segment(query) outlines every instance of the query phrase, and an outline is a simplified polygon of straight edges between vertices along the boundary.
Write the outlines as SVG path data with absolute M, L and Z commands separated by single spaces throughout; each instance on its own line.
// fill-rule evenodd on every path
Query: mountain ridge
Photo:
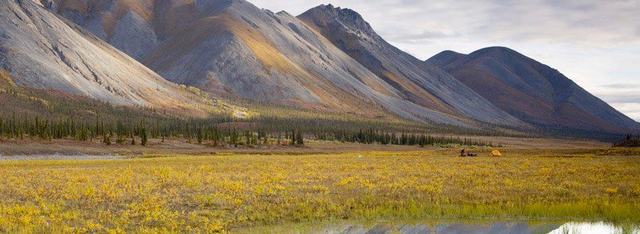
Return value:
M 214 109 L 214 103 L 190 92 L 186 89 L 167 81 L 146 67 L 89 33 L 46 10 L 41 2 L 30 0 L 9 0 L 0 3 L 1 16 L 0 23 L 0 67 L 8 71 L 18 85 L 41 89 L 51 89 L 84 96 L 119 105 L 138 106 L 150 108 L 160 108 L 202 116 Z
M 426 97 L 419 97 L 411 100 L 418 102 L 428 99 L 432 102 L 423 103 L 430 107 L 444 112 L 448 111 L 473 118 L 479 121 L 495 124 L 502 124 L 514 127 L 524 127 L 520 121 L 494 106 L 472 90 L 463 85 L 447 73 L 437 67 L 431 66 L 392 45 L 379 36 L 367 22 L 363 19 L 361 15 L 350 9 L 337 8 L 332 5 L 321 5 L 305 12 L 297 17 L 315 29 L 352 57 L 384 80 L 392 84 L 396 84 L 395 87 L 409 94 L 414 94 L 410 88 L 415 87 L 427 93 Z
M 431 64 L 437 64 L 467 85 L 495 103 L 508 112 L 528 122 L 549 127 L 565 127 L 588 130 L 601 131 L 608 131 L 621 133 L 640 128 L 636 121 L 632 120 L 603 101 L 589 93 L 557 70 L 537 61 L 509 48 L 496 46 L 481 49 L 466 55 L 446 52 L 440 53 L 426 61 Z

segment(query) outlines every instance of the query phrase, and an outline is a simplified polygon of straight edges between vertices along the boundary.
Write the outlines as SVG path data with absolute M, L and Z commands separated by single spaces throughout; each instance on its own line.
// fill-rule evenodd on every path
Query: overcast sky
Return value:
M 606 101 L 624 113 L 640 121 L 640 0 L 520 0 L 516 1 L 504 0 L 470 0 L 466 1 L 454 0 L 249 0 L 258 6 L 275 12 L 285 10 L 292 14 L 297 15 L 314 6 L 328 3 L 345 8 L 350 8 L 360 13 L 374 28 L 380 34 L 391 43 L 421 59 L 426 59 L 443 50 L 452 50 L 463 53 L 469 53 L 488 46 L 507 46 L 559 70 L 584 88 Z

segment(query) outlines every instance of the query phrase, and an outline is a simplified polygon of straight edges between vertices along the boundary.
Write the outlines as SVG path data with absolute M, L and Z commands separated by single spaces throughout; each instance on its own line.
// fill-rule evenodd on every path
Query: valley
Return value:
M 580 64 L 585 69 L 567 75 L 542 61 L 556 63 L 565 53 L 551 54 L 547 47 L 525 50 L 490 45 L 465 54 L 446 49 L 425 60 L 397 47 L 400 36 L 377 32 L 380 16 L 329 4 L 306 7 L 297 16 L 285 11 L 262 9 L 247 0 L 0 0 L 0 233 L 480 233 L 638 233 L 640 221 L 640 123 L 633 119 L 639 85 L 608 82 L 635 72 L 619 68 L 621 61 Z M 444 33 L 427 31 L 404 38 L 415 47 L 464 35 L 451 28 Z M 590 67 L 606 74 L 604 86 L 617 92 L 591 94 L 586 88 Z M 445 22 L 405 22 L 435 26 L 460 20 L 457 12 Z M 462 43 L 466 49 L 480 38 L 468 38 Z M 613 34 L 617 45 L 631 42 Z M 420 1 L 402 1 L 399 5 L 424 4 Z M 527 34 L 518 34 L 518 41 L 524 43 Z M 398 14 L 394 6 L 383 13 Z M 435 11 L 418 13 L 436 17 Z M 501 43 L 496 35 L 487 41 Z M 399 21 L 385 15 L 385 22 Z M 406 26 L 398 23 L 397 34 Z M 613 107 L 625 106 L 624 113 Z M 506 24 L 521 20 L 501 20 Z M 473 32 L 489 30 L 481 26 Z

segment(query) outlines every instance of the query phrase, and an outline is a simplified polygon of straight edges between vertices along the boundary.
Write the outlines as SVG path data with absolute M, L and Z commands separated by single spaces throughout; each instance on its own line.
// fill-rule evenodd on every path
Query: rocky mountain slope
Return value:
M 213 109 L 213 103 L 177 85 L 167 81 L 140 63 L 88 33 L 47 10 L 40 2 L 31 0 L 5 0 L 0 3 L 0 68 L 9 71 L 17 84 L 25 87 L 63 91 L 70 94 L 84 96 L 115 104 L 172 110 L 199 115 L 205 114 Z
M 439 66 L 449 72 L 460 81 L 480 94 L 500 108 L 521 119 L 539 126 L 558 129 L 565 128 L 592 131 L 617 132 L 624 133 L 634 129 L 640 129 L 639 124 L 613 108 L 603 101 L 592 95 L 555 69 L 536 61 L 508 48 L 498 47 L 492 47 L 479 50 L 467 55 L 449 51 L 442 52 L 429 59 L 427 63 Z
M 521 126 L 521 122 L 500 110 L 438 68 L 420 64 L 418 60 L 396 49 L 384 62 L 393 61 L 394 66 L 381 72 L 358 58 L 346 53 L 340 45 L 326 38 L 319 31 L 285 12 L 275 13 L 260 9 L 243 0 L 179 0 L 167 1 L 87 0 L 67 0 L 51 4 L 52 9 L 86 28 L 107 41 L 138 59 L 167 79 L 178 83 L 196 86 L 212 94 L 227 98 L 241 98 L 260 102 L 331 111 L 357 113 L 369 117 L 379 117 L 391 113 L 408 119 L 457 125 L 468 125 L 478 121 L 514 126 Z M 127 47 L 131 45 L 145 45 L 143 50 L 141 46 Z
M 321 5 L 302 14 L 299 18 L 326 37 L 342 50 L 394 87 L 401 91 L 407 99 L 427 107 L 447 113 L 459 113 L 484 122 L 514 126 L 518 124 L 518 120 L 496 107 L 470 89 L 462 84 L 445 72 L 438 68 L 424 63 L 416 58 L 390 44 L 377 34 L 367 22 L 355 11 L 348 9 L 337 8 L 331 5 Z

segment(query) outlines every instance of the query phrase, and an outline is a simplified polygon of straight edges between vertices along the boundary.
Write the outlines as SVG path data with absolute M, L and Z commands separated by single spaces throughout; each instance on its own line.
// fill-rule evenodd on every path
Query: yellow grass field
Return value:
M 168 155 L 119 160 L 19 161 L 0 161 L 0 232 L 105 232 L 114 233 L 137 232 L 224 232 L 253 226 L 338 220 L 363 220 L 389 217 L 413 219 L 427 218 L 479 219 L 571 220 L 625 222 L 640 223 L 640 159 L 638 151 L 614 150 L 503 150 L 504 157 L 496 158 L 487 157 L 487 150 L 482 150 L 479 158 L 458 158 L 454 150 L 441 149 L 409 152 L 358 152 L 329 154 L 277 155 L 243 154 L 230 153 L 204 156 Z

